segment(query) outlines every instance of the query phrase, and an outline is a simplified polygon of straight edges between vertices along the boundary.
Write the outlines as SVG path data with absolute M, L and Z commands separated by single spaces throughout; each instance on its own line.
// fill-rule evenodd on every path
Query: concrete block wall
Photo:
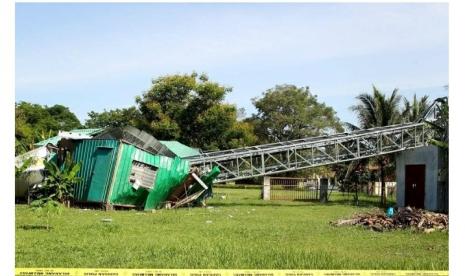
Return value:
M 440 199 L 443 195 L 438 184 L 438 177 L 440 165 L 442 166 L 442 162 L 440 160 L 440 150 L 435 146 L 428 146 L 401 152 L 396 155 L 396 177 L 397 187 L 396 191 L 397 205 L 399 207 L 405 207 L 405 165 L 425 165 L 425 192 L 424 203 L 425 209 L 435 211 L 443 209 L 444 202 Z

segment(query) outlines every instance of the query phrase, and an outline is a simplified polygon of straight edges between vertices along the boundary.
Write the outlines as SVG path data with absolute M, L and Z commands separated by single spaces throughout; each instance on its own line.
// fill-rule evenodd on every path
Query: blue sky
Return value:
M 250 99 L 277 84 L 292 84 L 308 87 L 322 101 L 334 108 L 342 121 L 355 122 L 355 117 L 348 108 L 355 103 L 354 97 L 361 92 L 370 92 L 372 84 L 389 93 L 395 88 L 409 98 L 415 93 L 420 95 L 427 94 L 434 98 L 448 94 L 442 86 L 448 83 L 448 4 L 442 4 L 237 4 L 173 4 L 151 3 L 140 4 L 118 3 L 94 4 L 86 3 L 70 4 L 16 3 L 16 100 L 52 105 L 57 103 L 67 105 L 84 122 L 88 112 L 134 105 L 134 98 L 150 88 L 152 78 L 174 73 L 206 72 L 210 79 L 234 88 L 226 100 L 246 109 L 248 116 L 255 111 Z

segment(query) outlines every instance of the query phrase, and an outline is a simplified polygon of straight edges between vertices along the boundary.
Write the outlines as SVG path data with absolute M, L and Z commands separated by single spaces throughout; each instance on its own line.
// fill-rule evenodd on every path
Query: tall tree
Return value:
M 46 106 L 45 107 L 46 110 L 56 123 L 57 125 L 57 129 L 55 130 L 69 130 L 82 127 L 81 123 L 77 117 L 74 113 L 70 111 L 68 107 L 61 105 L 57 104 L 50 107 Z
M 401 114 L 399 110 L 400 102 L 402 98 L 398 93 L 397 89 L 393 90 L 391 94 L 387 96 L 379 91 L 374 85 L 372 94 L 364 93 L 361 94 L 356 97 L 358 103 L 350 108 L 357 114 L 360 128 L 364 129 L 385 126 L 400 123 L 401 119 Z M 382 155 L 375 158 L 378 165 L 381 184 L 381 205 L 386 206 L 385 181 L 386 166 L 392 161 L 392 155 Z
M 35 142 L 36 138 L 35 132 L 31 125 L 27 121 L 26 114 L 20 108 L 19 110 L 16 103 L 15 122 L 15 155 L 20 154 L 25 152 L 32 148 Z
M 319 102 L 316 95 L 312 95 L 308 87 L 297 87 L 294 85 L 278 85 L 264 92 L 262 98 L 254 98 L 253 102 L 258 112 L 247 120 L 253 123 L 257 135 L 262 142 L 273 142 L 284 141 L 306 137 L 315 136 L 342 131 L 343 129 L 335 112 L 331 107 Z
M 404 98 L 404 106 L 402 112 L 402 117 L 404 122 L 413 122 L 420 118 L 424 113 L 427 109 L 429 107 L 430 103 L 428 99 L 428 96 L 426 95 L 422 97 L 418 100 L 416 94 L 414 94 L 413 100 L 410 102 L 408 99 Z
M 134 126 L 138 124 L 141 119 L 141 115 L 139 111 L 136 107 L 128 107 L 130 108 L 125 108 L 110 110 L 105 110 L 99 113 L 92 111 L 88 113 L 89 119 L 86 120 L 85 125 L 86 127 L 93 128 L 117 127 L 121 127 L 129 125 Z
M 62 105 L 44 106 L 38 104 L 34 104 L 23 101 L 15 104 L 15 135 L 16 141 L 15 150 L 16 154 L 24 152 L 33 148 L 34 143 L 57 134 L 58 130 L 69 130 L 81 127 L 81 123 L 77 118 L 75 114 L 70 111 L 69 108 Z
M 252 144 L 257 141 L 248 122 L 237 121 L 237 107 L 223 102 L 225 97 L 232 89 L 209 80 L 206 74 L 181 74 L 163 76 L 154 80 L 151 88 L 141 96 L 136 98 L 136 102 L 141 113 L 141 119 L 138 126 L 152 134 L 158 139 L 167 140 L 175 139 L 192 146 L 209 150 L 224 149 Z

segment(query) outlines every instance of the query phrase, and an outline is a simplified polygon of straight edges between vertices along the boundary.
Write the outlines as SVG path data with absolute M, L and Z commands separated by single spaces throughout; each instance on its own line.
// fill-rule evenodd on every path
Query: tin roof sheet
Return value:
M 183 158 L 199 155 L 200 154 L 199 150 L 188 146 L 181 143 L 177 141 L 159 141 L 178 157 Z
M 88 129 L 75 129 L 68 131 L 70 133 L 84 135 L 90 135 L 90 136 L 94 135 L 103 131 L 103 129 L 101 128 L 90 128 Z M 52 137 L 41 141 L 34 144 L 36 146 L 44 146 L 50 143 L 56 146 L 58 142 L 63 138 L 61 137 L 57 135 L 57 136 Z

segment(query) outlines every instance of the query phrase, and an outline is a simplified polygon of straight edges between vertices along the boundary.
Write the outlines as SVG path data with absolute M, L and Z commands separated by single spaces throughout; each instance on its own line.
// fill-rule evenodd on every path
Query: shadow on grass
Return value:
M 292 204 L 292 201 L 288 201 L 286 202 L 266 202 L 262 203 L 242 202 L 220 202 L 208 203 L 208 206 L 274 206 L 293 207 L 301 207 L 305 205 L 299 204 Z
M 53 228 L 51 226 L 47 229 L 47 226 L 43 225 L 34 225 L 28 224 L 30 225 L 21 225 L 16 228 L 24 230 L 49 230 Z
M 354 201 L 348 200 L 339 200 L 329 201 L 325 203 L 322 203 L 317 200 L 300 200 L 274 200 L 259 202 L 212 202 L 207 204 L 210 206 L 270 206 L 277 207 L 281 206 L 290 207 L 314 206 L 351 206 L 367 208 L 368 207 L 381 207 L 380 202 L 375 202 L 368 200 L 359 200 L 357 205 Z M 388 205 L 392 203 L 389 202 Z

